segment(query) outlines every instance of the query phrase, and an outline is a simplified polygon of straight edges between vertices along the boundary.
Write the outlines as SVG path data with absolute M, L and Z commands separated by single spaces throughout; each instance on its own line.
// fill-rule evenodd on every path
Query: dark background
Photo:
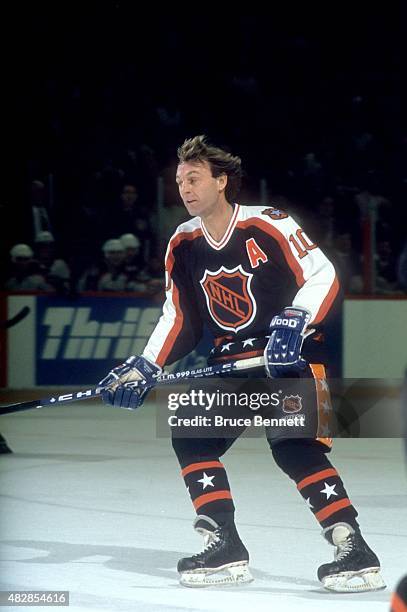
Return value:
M 215 144 L 225 145 L 242 157 L 246 176 L 240 202 L 260 202 L 260 179 L 266 179 L 268 196 L 300 216 L 309 232 L 318 234 L 318 206 L 327 195 L 335 200 L 335 223 L 338 231 L 350 231 L 355 251 L 360 255 L 362 246 L 359 212 L 353 198 L 365 189 L 389 201 L 379 225 L 385 239 L 390 241 L 396 258 L 405 238 L 407 193 L 405 99 L 406 16 L 399 4 L 390 2 L 375 9 L 368 3 L 330 3 L 328 7 L 292 3 L 284 7 L 241 13 L 235 5 L 224 11 L 215 5 L 174 6 L 170 12 L 157 6 L 148 14 L 132 2 L 59 3 L 52 6 L 15 4 L 3 20 L 4 52 L 3 93 L 8 104 L 4 119 L 5 133 L 11 133 L 6 149 L 4 189 L 1 205 L 3 264 L 12 245 L 22 241 L 21 230 L 30 202 L 30 185 L 35 179 L 45 183 L 54 233 L 62 256 L 73 266 L 73 249 L 87 249 L 92 254 L 108 236 L 105 227 L 86 228 L 87 244 L 74 238 L 80 229 L 83 207 L 90 204 L 111 219 L 122 184 L 136 183 L 144 206 L 150 211 L 155 207 L 157 175 L 165 176 L 167 201 L 178 201 L 172 182 L 176 148 L 187 137 L 205 132 Z M 154 253 L 162 257 L 162 248 L 157 240 Z M 49 195 L 52 175 L 52 202 Z

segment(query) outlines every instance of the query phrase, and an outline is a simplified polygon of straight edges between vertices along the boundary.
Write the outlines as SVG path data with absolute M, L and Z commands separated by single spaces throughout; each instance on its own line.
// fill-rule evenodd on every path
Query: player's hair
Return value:
M 202 162 L 207 161 L 211 169 L 212 176 L 216 178 L 221 175 L 226 174 L 228 179 L 225 191 L 225 196 L 228 201 L 234 201 L 240 189 L 242 176 L 241 160 L 238 156 L 234 156 L 224 149 L 211 145 L 207 140 L 206 135 L 199 135 L 184 141 L 177 151 L 179 163 L 188 162 Z

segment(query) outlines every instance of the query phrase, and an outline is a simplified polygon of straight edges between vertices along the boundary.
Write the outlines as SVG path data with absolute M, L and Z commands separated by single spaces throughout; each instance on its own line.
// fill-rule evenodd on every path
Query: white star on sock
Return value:
M 250 338 L 243 341 L 243 348 L 247 346 L 252 346 L 253 348 L 253 341 L 257 340 L 255 339 L 257 338 Z
M 308 508 L 312 509 L 314 508 L 310 502 L 310 497 L 306 499 L 305 498 L 305 502 L 308 507 Z
M 332 485 L 327 484 L 329 483 L 324 482 L 324 489 L 320 491 L 320 493 L 324 493 L 327 497 L 328 500 L 332 494 L 333 495 L 337 496 L 339 494 L 334 491 L 336 484 Z
M 230 346 L 235 343 L 231 342 L 230 343 L 224 344 L 221 349 L 221 352 L 228 351 L 230 351 Z
M 212 481 L 215 477 L 216 476 L 208 476 L 204 471 L 203 474 L 203 478 L 196 481 L 202 483 L 204 490 L 207 486 L 211 486 L 213 487 L 215 486 Z

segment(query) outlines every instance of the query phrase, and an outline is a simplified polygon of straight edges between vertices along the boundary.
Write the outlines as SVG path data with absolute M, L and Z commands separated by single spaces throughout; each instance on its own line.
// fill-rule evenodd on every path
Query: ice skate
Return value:
M 318 578 L 326 589 L 338 592 L 360 592 L 384 589 L 386 586 L 380 574 L 380 563 L 377 557 L 364 540 L 360 532 L 355 530 L 346 523 L 338 523 L 324 530 L 323 535 L 329 543 L 336 547 L 333 562 L 324 564 L 318 568 Z
M 241 541 L 233 522 L 220 526 L 214 521 L 208 517 L 201 515 L 194 520 L 194 527 L 197 532 L 204 537 L 205 548 L 201 553 L 188 557 L 180 559 L 177 569 L 181 575 L 180 580 L 181 584 L 188 587 L 204 587 L 216 585 L 237 585 L 250 582 L 253 580 L 248 567 L 249 555 L 247 550 Z

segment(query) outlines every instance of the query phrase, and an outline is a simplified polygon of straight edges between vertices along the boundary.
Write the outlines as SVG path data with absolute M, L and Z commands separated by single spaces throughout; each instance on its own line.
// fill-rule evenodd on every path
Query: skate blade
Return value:
M 247 562 L 240 562 L 204 570 L 200 569 L 188 572 L 182 572 L 180 579 L 180 584 L 187 587 L 198 588 L 213 586 L 237 586 L 246 583 L 252 582 L 253 578 L 249 570 Z
M 386 586 L 380 573 L 380 568 L 368 568 L 357 572 L 343 572 L 323 578 L 322 581 L 323 586 L 328 590 L 338 592 L 363 592 L 380 590 L 386 588 Z

